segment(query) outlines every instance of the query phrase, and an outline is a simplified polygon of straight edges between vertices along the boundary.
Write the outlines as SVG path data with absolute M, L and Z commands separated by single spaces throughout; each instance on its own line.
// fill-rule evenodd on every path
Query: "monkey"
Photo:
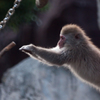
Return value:
M 37 7 L 40 8 L 44 7 L 48 2 L 48 0 L 36 0 L 35 2 Z
M 22 46 L 19 50 L 20 50 L 25 53 L 29 55 L 29 56 L 42 62 L 45 64 L 47 64 L 53 66 L 53 65 L 58 66 L 63 66 L 67 68 L 77 77 L 84 82 L 95 88 L 100 91 L 100 52 L 99 48 L 94 45 L 89 37 L 87 36 L 85 31 L 79 26 L 75 24 L 70 24 L 63 26 L 60 32 L 60 38 L 56 46 L 52 48 L 45 48 L 33 45 L 33 44 L 26 45 Z

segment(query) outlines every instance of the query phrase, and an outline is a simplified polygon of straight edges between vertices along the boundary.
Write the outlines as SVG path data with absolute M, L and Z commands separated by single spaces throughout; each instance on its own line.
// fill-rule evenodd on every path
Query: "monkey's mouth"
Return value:
M 65 44 L 65 42 L 59 40 L 57 44 L 58 44 L 60 48 L 63 48 Z
M 66 37 L 64 35 L 60 35 L 60 39 L 57 44 L 58 44 L 60 48 L 64 47 L 65 41 L 66 41 Z

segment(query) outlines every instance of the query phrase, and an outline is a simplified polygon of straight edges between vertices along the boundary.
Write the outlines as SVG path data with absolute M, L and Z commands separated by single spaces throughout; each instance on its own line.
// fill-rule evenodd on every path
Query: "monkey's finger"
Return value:
M 21 46 L 23 47 L 19 48 L 20 51 L 32 54 L 32 50 L 28 47 L 30 46 Z

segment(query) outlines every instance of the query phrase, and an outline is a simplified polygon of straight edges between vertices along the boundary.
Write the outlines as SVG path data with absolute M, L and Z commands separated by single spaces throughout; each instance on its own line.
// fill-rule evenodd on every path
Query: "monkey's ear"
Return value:
M 75 39 L 80 39 L 80 34 L 78 33 L 76 34 L 75 35 Z

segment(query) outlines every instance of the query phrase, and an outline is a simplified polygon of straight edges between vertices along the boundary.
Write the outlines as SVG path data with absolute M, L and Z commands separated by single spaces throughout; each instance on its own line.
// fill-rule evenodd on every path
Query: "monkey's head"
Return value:
M 83 43 L 84 43 L 90 40 L 90 38 L 88 38 L 83 30 L 78 26 L 74 24 L 69 24 L 71 25 L 65 25 L 62 29 L 60 33 L 60 41 L 59 39 L 57 46 L 58 44 L 60 48 L 65 47 L 69 47 L 67 46 L 71 47 L 75 47 L 82 44 Z

